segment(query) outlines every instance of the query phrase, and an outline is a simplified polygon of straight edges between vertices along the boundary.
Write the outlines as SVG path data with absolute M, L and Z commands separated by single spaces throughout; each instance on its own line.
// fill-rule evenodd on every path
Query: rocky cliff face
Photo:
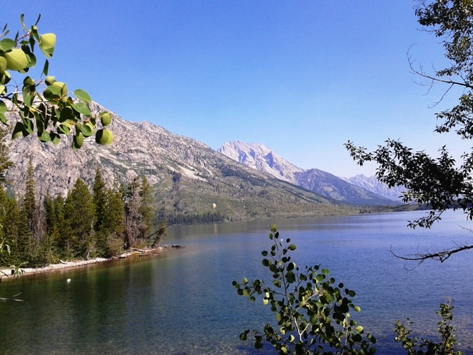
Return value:
M 280 157 L 268 148 L 260 144 L 249 144 L 238 141 L 232 141 L 224 144 L 218 151 L 227 156 L 249 167 L 268 173 L 279 179 L 295 184 L 332 200 L 359 205 L 391 205 L 395 203 L 392 199 L 387 198 L 372 191 L 355 185 L 327 172 L 317 169 L 304 170 L 300 168 Z
M 95 143 L 93 138 L 86 139 L 81 149 L 75 151 L 70 148 L 71 142 L 70 138 L 63 139 L 59 145 L 55 146 L 50 143 L 46 144 L 39 142 L 36 137 L 29 137 L 12 141 L 10 145 L 10 152 L 11 160 L 16 164 L 8 171 L 7 179 L 14 182 L 15 189 L 21 191 L 25 178 L 26 169 L 30 156 L 35 167 L 35 175 L 39 189 L 45 191 L 49 190 L 52 195 L 61 194 L 71 187 L 79 177 L 91 185 L 96 169 L 100 165 L 105 180 L 111 184 L 115 178 L 123 181 L 127 181 L 138 175 L 147 177 L 151 185 L 155 184 L 166 175 L 167 170 L 178 171 L 191 179 L 203 179 L 213 174 L 208 165 L 211 161 L 210 157 L 216 155 L 212 149 L 195 140 L 174 134 L 162 128 L 147 122 L 134 123 L 126 121 L 113 113 L 113 122 L 110 127 L 115 137 L 113 145 L 109 146 L 102 146 Z M 93 109 L 99 110 L 100 106 L 95 104 Z
M 239 141 L 232 141 L 226 143 L 218 149 L 219 152 L 236 161 L 251 168 L 267 173 L 279 179 L 293 183 L 297 182 L 294 177 L 296 173 L 301 173 L 305 171 L 275 154 L 267 147 L 259 143 L 249 144 Z

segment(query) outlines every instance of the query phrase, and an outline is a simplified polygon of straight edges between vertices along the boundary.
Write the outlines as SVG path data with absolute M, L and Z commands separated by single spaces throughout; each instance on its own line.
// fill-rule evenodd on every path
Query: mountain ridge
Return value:
M 312 192 L 240 164 L 194 139 L 178 135 L 149 122 L 128 122 L 111 111 L 113 119 L 110 129 L 115 135 L 114 143 L 110 146 L 97 145 L 92 138 L 86 139 L 79 150 L 71 150 L 72 137 L 65 137 L 58 146 L 42 143 L 34 136 L 14 140 L 9 143 L 11 160 L 15 163 L 7 172 L 6 178 L 11 181 L 11 189 L 21 196 L 25 184 L 26 172 L 30 156 L 35 170 L 34 175 L 39 195 L 64 195 L 71 190 L 77 178 L 82 178 L 91 188 L 97 167 L 101 168 L 103 178 L 109 186 L 117 179 L 125 183 L 137 176 L 146 176 L 153 189 L 156 209 L 163 215 L 189 218 L 200 215 L 218 214 L 224 220 L 240 220 L 258 218 L 327 215 L 360 213 L 358 208 L 344 205 Z M 90 107 L 93 113 L 106 109 L 93 102 Z M 7 116 L 11 123 L 19 118 L 12 113 L 8 113 Z
M 279 179 L 289 182 L 330 199 L 342 202 L 360 205 L 389 205 L 398 204 L 394 200 L 378 194 L 370 190 L 347 181 L 329 173 L 316 168 L 305 170 L 295 165 L 276 154 L 269 148 L 259 143 L 254 143 L 250 144 L 239 141 L 230 141 L 222 145 L 217 151 L 247 166 L 267 173 Z

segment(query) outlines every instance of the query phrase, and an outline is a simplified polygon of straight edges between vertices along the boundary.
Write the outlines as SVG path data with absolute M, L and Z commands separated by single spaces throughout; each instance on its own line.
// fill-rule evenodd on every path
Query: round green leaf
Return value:
M 28 67 L 28 60 L 26 54 L 20 49 L 15 48 L 10 51 L 5 53 L 4 56 L 7 61 L 7 69 L 10 70 L 21 71 L 26 68 Z
M 81 148 L 82 145 L 84 140 L 84 136 L 80 132 L 74 136 L 73 139 L 73 148 L 77 149 Z
M 73 109 L 79 113 L 80 113 L 88 117 L 91 115 L 90 110 L 87 105 L 86 103 L 80 102 L 72 105 Z
M 109 126 L 111 124 L 112 118 L 110 112 L 102 112 L 100 115 L 101 122 L 104 127 Z
M 56 43 L 56 35 L 53 33 L 48 33 L 42 35 L 39 40 L 39 46 L 41 50 L 46 57 L 51 58 L 54 52 L 54 47 Z
M 14 40 L 7 38 L 3 38 L 5 39 L 0 40 L 0 50 L 4 51 L 4 52 L 8 51 L 16 46 L 16 42 Z
M 296 249 L 296 245 L 294 244 L 290 244 L 288 247 L 289 250 L 294 251 Z
M 94 132 L 94 126 L 89 122 L 88 122 L 83 125 L 80 126 L 80 130 L 82 134 L 86 137 L 87 137 L 91 136 Z
M 103 129 L 99 130 L 98 130 L 95 136 L 96 138 L 96 143 L 103 145 L 107 145 L 112 144 L 113 140 L 113 133 L 110 131 Z
M 63 82 L 54 81 L 52 85 L 54 87 L 56 87 L 60 89 L 59 94 L 62 96 L 66 96 L 68 93 L 67 85 Z
M 53 84 L 56 80 L 55 81 L 55 76 L 47 76 L 45 79 L 46 86 L 47 84 L 48 86 Z
M 81 89 L 78 89 L 73 92 L 74 94 L 78 99 L 87 103 L 91 102 L 92 100 L 90 96 L 86 91 Z

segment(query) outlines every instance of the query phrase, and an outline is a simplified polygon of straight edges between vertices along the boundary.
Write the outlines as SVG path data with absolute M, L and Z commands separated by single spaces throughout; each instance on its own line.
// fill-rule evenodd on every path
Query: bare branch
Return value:
M 456 81 L 450 78 L 448 79 L 440 79 L 439 77 L 435 77 L 425 73 L 424 71 L 420 71 L 414 68 L 413 63 L 414 65 L 414 61 L 412 60 L 410 55 L 408 55 L 408 61 L 410 68 L 414 74 L 419 75 L 419 76 L 430 80 L 433 82 L 445 83 L 453 86 L 454 85 L 462 86 L 468 88 L 473 89 L 473 86 L 466 82 L 462 82 Z
M 454 254 L 458 253 L 462 251 L 473 249 L 473 245 L 459 245 L 455 248 L 447 250 L 442 250 L 437 252 L 429 253 L 418 253 L 406 256 L 397 255 L 393 250 L 391 246 L 390 250 L 391 254 L 397 258 L 402 260 L 411 261 L 417 261 L 418 263 L 416 267 L 423 263 L 425 261 L 429 259 L 440 261 L 442 263 L 448 259 Z
M 19 302 L 23 302 L 25 300 L 14 298 L 20 295 L 22 293 L 19 293 L 17 294 L 7 298 L 0 298 L 1 303 L 2 302 L 13 301 Z

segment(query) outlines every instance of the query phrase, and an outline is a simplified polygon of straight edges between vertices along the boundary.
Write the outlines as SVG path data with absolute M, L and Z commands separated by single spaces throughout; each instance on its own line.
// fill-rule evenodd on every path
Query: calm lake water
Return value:
M 33 276 L 0 284 L 0 296 L 10 296 L 20 292 L 25 303 L 0 303 L 0 354 L 171 354 L 175 355 L 238 354 L 275 354 L 268 344 L 257 353 L 249 342 L 241 342 L 237 336 L 246 328 L 261 329 L 265 323 L 274 321 L 274 315 L 259 301 L 251 303 L 236 294 L 231 282 L 243 278 L 266 278 L 265 269 L 261 265 L 261 251 L 269 248 L 269 221 L 176 227 L 169 230 L 166 242 L 186 245 L 183 249 L 165 251 L 158 256 L 128 259 L 45 275 Z M 378 354 L 404 354 L 399 344 L 393 344 L 395 320 L 410 317 L 424 334 L 435 334 L 438 317 L 435 312 L 448 295 L 454 300 L 454 318 L 461 349 L 473 355 L 473 274 L 472 270 L 473 252 L 463 252 L 442 264 L 430 261 L 410 271 L 416 265 L 394 258 L 389 251 L 391 247 L 398 255 L 439 248 L 457 243 L 472 242 L 472 233 L 464 229 L 473 227 L 461 214 L 448 213 L 432 230 L 408 229 L 405 221 L 419 217 L 426 212 L 284 220 L 274 221 L 284 238 L 290 237 L 297 246 L 292 258 L 298 265 L 319 264 L 331 270 L 332 276 L 357 292 L 354 303 L 361 306 L 362 312 L 352 316 L 378 338 Z

